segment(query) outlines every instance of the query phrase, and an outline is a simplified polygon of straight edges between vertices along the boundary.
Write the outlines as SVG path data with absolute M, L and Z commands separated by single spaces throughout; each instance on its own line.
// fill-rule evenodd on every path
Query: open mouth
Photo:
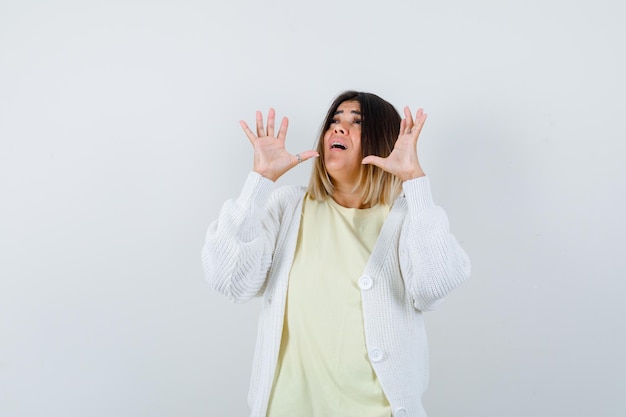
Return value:
M 345 145 L 339 142 L 333 142 L 331 145 L 331 149 L 338 149 L 345 150 L 347 149 Z

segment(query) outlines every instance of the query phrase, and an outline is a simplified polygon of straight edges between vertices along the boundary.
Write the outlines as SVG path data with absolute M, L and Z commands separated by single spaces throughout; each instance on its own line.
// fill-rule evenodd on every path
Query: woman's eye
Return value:
M 362 120 L 358 119 L 353 121 L 355 122 L 354 123 L 358 125 L 361 125 L 362 124 Z

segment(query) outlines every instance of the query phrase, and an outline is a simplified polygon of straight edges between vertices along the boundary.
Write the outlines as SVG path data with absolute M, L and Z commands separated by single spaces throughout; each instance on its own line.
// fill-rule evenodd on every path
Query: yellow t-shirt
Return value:
M 290 272 L 284 325 L 277 369 L 268 409 L 267 417 L 391 417 L 391 410 L 368 358 L 365 341 L 360 289 L 357 282 L 367 263 L 390 207 L 381 205 L 366 209 L 344 208 L 330 198 L 322 202 L 314 201 L 305 196 L 302 218 L 293 265 Z

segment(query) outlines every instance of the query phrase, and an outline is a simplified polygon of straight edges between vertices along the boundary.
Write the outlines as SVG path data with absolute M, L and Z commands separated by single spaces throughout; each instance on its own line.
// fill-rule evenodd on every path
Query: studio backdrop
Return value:
M 623 326 L 626 273 L 624 268 L 626 113 L 624 4 L 616 0 L 582 1 L 329 1 L 71 1 L 3 0 L 0 4 L 0 415 L 4 417 L 96 417 L 247 416 L 246 399 L 260 303 L 232 304 L 205 283 L 199 258 L 205 232 L 226 199 L 236 197 L 252 165 L 252 149 L 238 122 L 254 123 L 255 111 L 275 108 L 278 117 L 289 116 L 287 149 L 293 153 L 313 148 L 326 110 L 336 95 L 348 88 L 376 93 L 400 109 L 423 107 L 429 115 L 418 145 L 420 161 L 431 180 L 435 201 L 447 211 L 452 232 L 472 259 L 472 278 L 425 318 L 430 344 L 431 382 L 424 401 L 430 417 L 623 416 L 626 409 L 626 337 Z M 279 184 L 307 184 L 312 165 L 304 162 L 279 180 Z

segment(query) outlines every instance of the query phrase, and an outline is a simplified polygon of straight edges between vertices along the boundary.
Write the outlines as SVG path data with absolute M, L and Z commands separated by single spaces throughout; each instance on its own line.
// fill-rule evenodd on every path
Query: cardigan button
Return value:
M 361 277 L 360 277 L 358 281 L 358 283 L 359 287 L 363 290 L 367 290 L 371 289 L 373 285 L 373 281 L 371 277 L 365 275 Z
M 393 414 L 393 417 L 408 417 L 408 413 L 406 409 L 404 408 L 397 408 Z
M 369 351 L 368 355 L 371 361 L 374 362 L 380 362 L 383 358 L 384 354 L 382 350 L 378 348 L 373 348 Z

